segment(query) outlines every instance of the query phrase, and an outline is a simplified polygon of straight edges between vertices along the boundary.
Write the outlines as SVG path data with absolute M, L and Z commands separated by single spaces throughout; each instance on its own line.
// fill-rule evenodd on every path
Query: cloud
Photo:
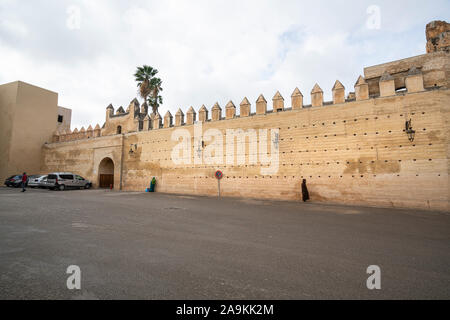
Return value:
M 109 1 L 103 0 L 57 1 L 39 0 L 31 2 L 2 0 L 0 4 L 0 83 L 21 80 L 58 92 L 60 105 L 73 109 L 73 127 L 104 122 L 106 105 L 113 103 L 115 107 L 126 106 L 138 93 L 132 76 L 137 66 L 148 64 L 158 69 L 163 82 L 164 103 L 160 111 L 163 115 L 168 110 L 174 113 L 179 108 L 186 110 L 191 105 L 198 109 L 203 103 L 209 108 L 217 101 L 223 106 L 231 99 L 237 106 L 245 95 L 253 103 L 261 92 L 269 101 L 278 89 L 287 101 L 294 88 L 298 86 L 308 102 L 310 89 L 317 81 L 324 91 L 326 99 L 331 99 L 331 87 L 337 78 L 350 90 L 364 67 L 425 52 L 424 24 L 435 19 L 445 19 L 440 13 L 449 12 L 450 4 L 442 0 L 429 2 L 417 1 L 379 1 L 375 3 L 360 1 L 282 1 L 255 0 L 241 1 L 232 0 L 166 1 Z M 380 7 L 381 26 L 378 30 L 366 29 L 367 9 L 372 4 Z M 78 7 L 80 12 L 79 28 L 67 28 L 67 22 L 73 10 L 67 10 L 72 6 Z

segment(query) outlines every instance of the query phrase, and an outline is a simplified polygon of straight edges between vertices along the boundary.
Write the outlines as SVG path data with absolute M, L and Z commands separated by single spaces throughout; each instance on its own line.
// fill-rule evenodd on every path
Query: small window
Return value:
M 60 174 L 61 179 L 69 180 L 73 180 L 74 179 L 73 175 L 62 174 L 61 176 Z
M 58 115 L 58 123 L 63 123 L 63 116 L 62 115 Z
M 119 126 L 117 128 L 117 134 L 121 134 L 122 132 L 122 128 L 123 127 Z

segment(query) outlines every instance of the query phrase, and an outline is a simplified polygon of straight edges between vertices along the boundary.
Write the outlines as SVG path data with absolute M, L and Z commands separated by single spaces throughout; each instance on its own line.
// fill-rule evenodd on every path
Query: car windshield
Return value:
M 50 179 L 57 179 L 57 176 L 53 174 L 50 174 L 50 176 L 49 174 L 47 178 Z

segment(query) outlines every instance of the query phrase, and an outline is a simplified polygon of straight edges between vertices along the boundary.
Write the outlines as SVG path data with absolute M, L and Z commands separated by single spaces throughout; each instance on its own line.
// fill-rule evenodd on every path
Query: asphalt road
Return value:
M 0 299 L 434 299 L 450 299 L 450 214 L 435 212 L 323 205 L 322 204 L 215 198 L 141 193 L 123 193 L 100 190 L 65 191 L 30 190 L 23 194 L 17 189 L 0 188 Z M 66 285 L 67 267 L 75 264 L 81 268 L 81 290 L 69 290 Z M 381 270 L 381 290 L 367 290 L 366 281 L 369 276 L 366 272 L 368 265 L 378 265 Z

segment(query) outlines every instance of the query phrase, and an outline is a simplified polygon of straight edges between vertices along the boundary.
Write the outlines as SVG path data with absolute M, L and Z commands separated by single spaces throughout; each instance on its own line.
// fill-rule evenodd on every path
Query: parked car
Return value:
M 41 187 L 41 183 L 43 179 L 47 177 L 47 175 L 32 175 L 34 176 L 30 176 L 28 180 L 28 186 L 32 188 Z
M 88 180 L 87 180 L 80 176 L 72 173 L 62 172 L 52 173 L 48 174 L 47 179 L 47 183 L 49 188 L 53 190 L 58 190 L 62 191 L 66 189 L 75 188 L 79 189 L 81 188 L 88 189 L 92 187 L 92 183 Z
M 48 181 L 48 176 L 44 176 L 44 177 L 40 182 L 40 183 L 39 187 L 45 189 L 50 189 L 51 185 Z
M 6 179 L 4 184 L 8 187 L 14 187 L 16 188 L 21 187 L 22 179 L 22 175 L 14 175 Z M 28 182 L 27 180 L 26 187 Z

